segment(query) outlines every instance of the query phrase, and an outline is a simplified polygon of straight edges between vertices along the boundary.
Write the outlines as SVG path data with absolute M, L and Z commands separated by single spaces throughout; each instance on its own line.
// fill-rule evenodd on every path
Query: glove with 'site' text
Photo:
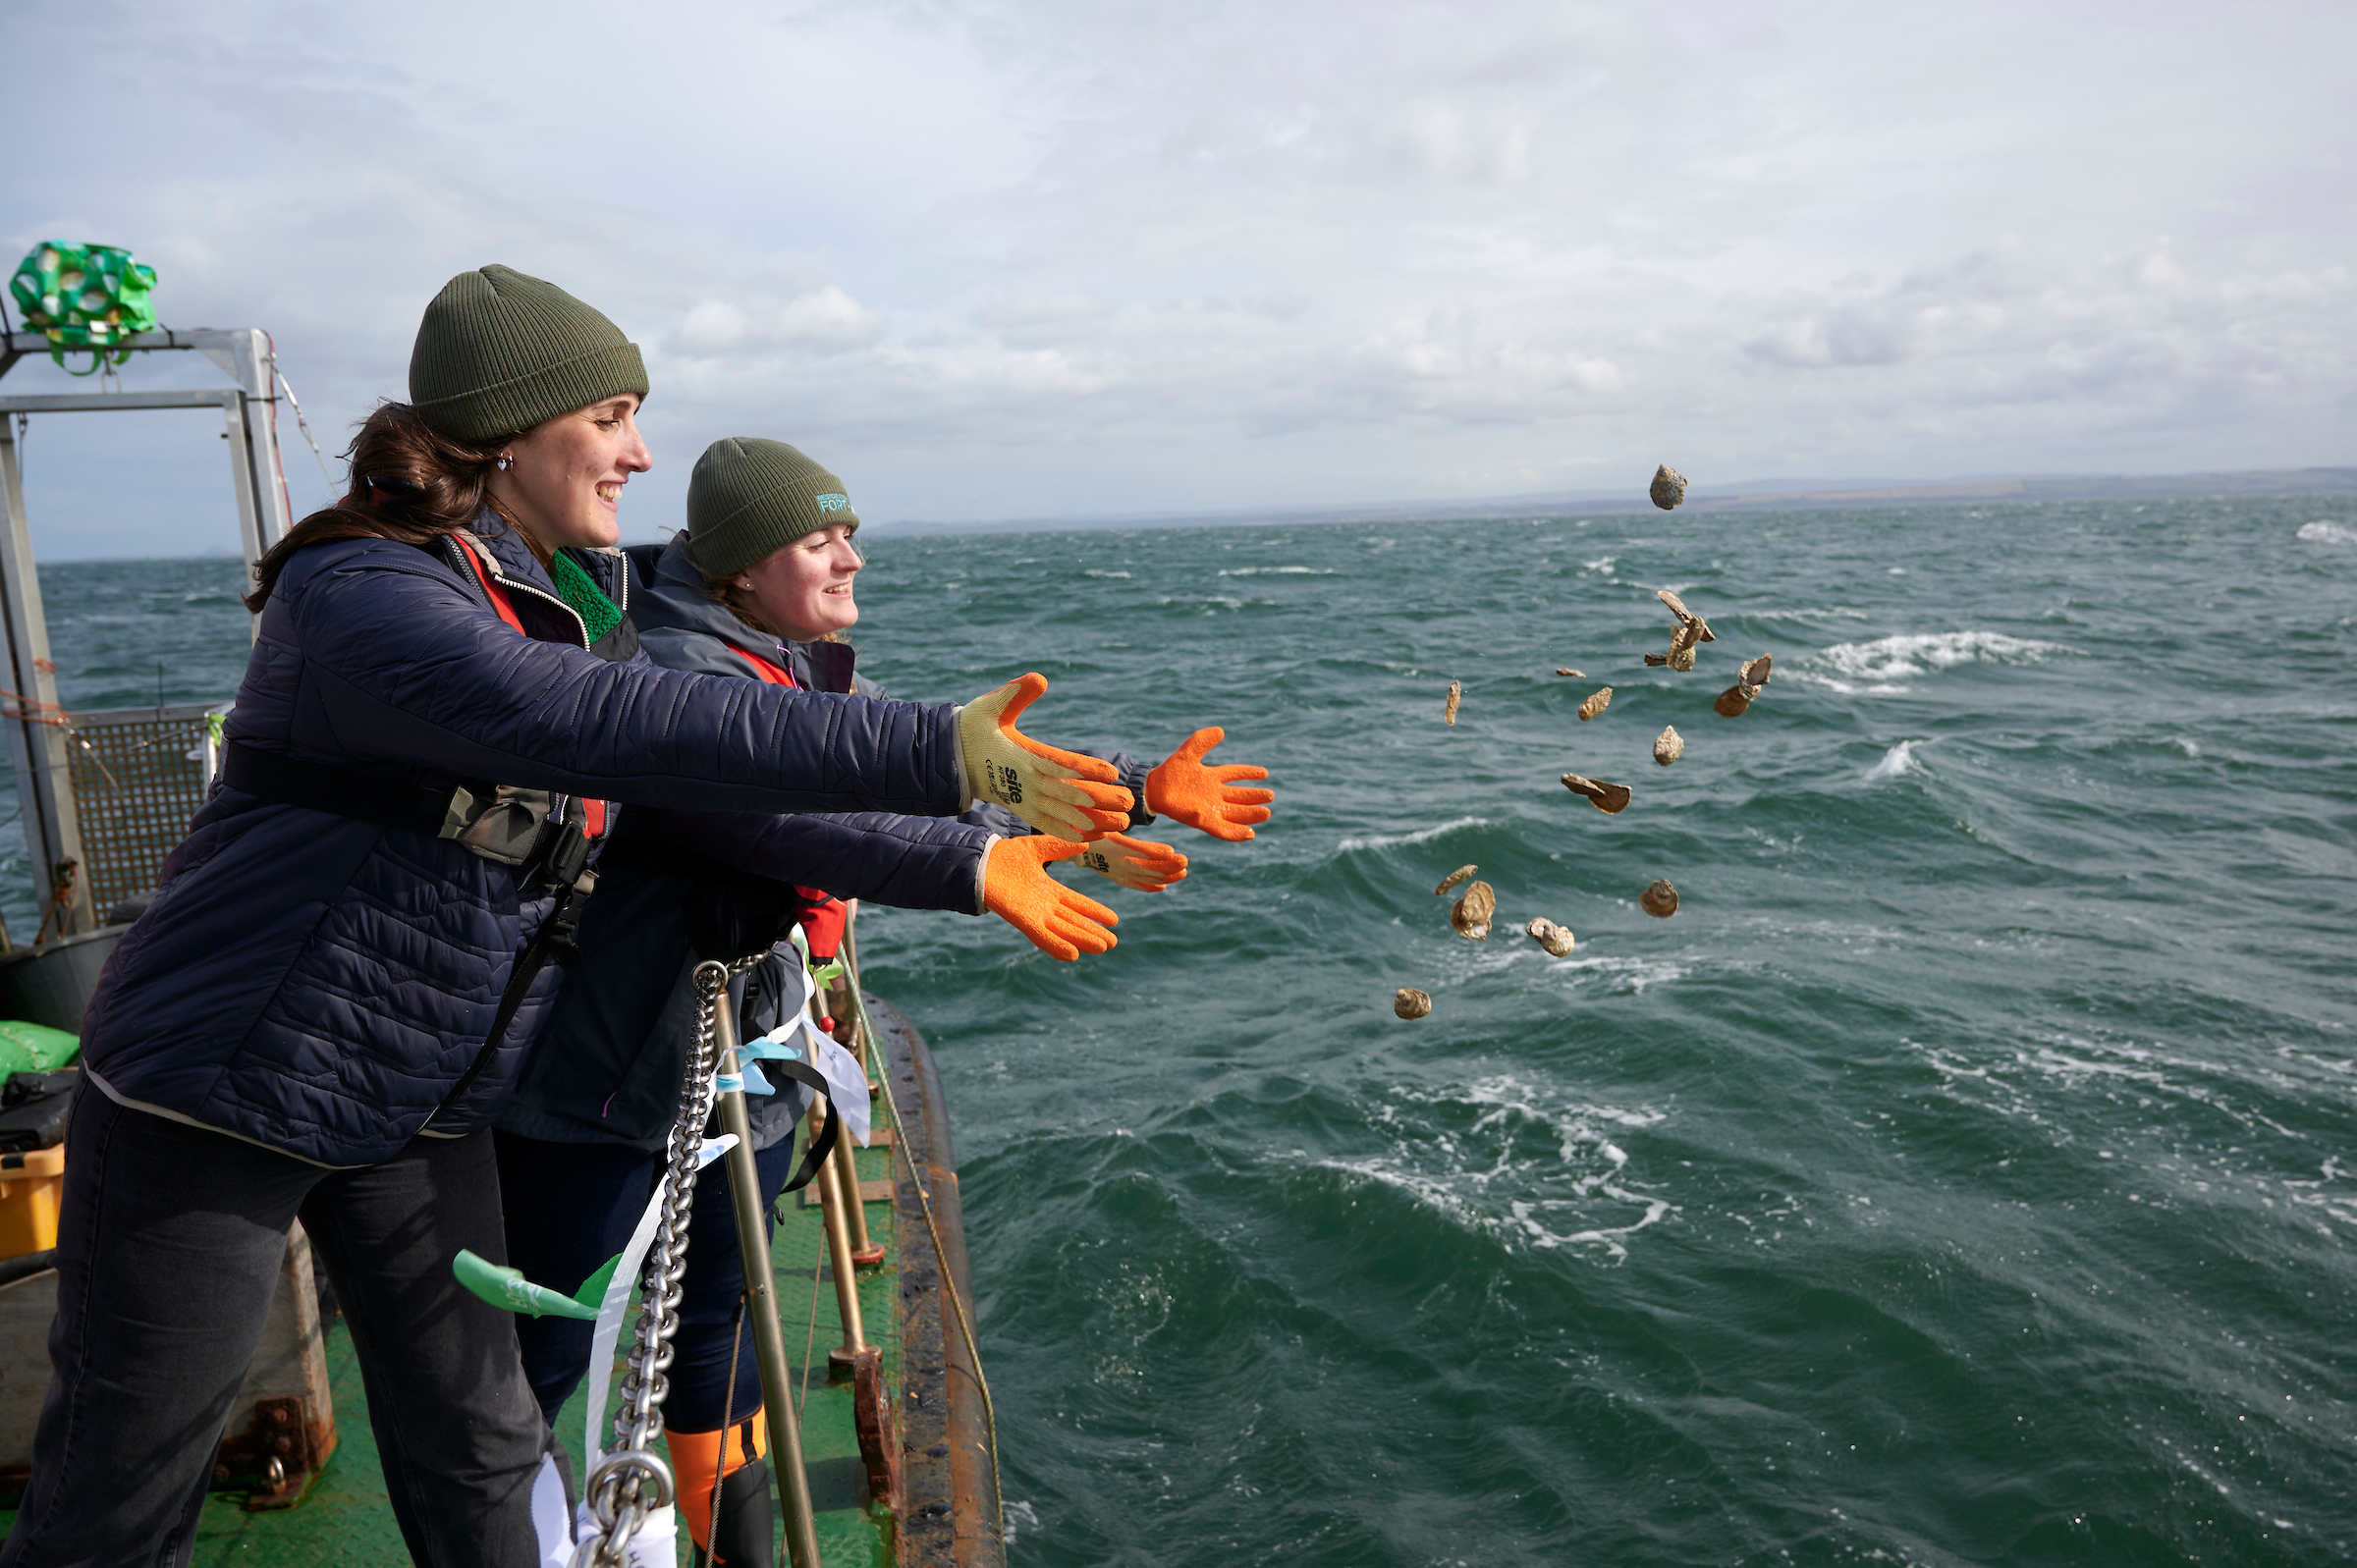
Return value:
M 1117 946 L 1111 927 L 1119 922 L 1113 910 L 1069 889 L 1045 873 L 1044 862 L 1081 851 L 1084 846 L 1045 835 L 993 840 L 984 865 L 984 906 L 1007 921 L 1042 950 L 1063 961 L 1075 961 L 1081 951 L 1101 953 Z
M 1226 841 L 1244 841 L 1256 837 L 1249 824 L 1266 822 L 1273 816 L 1268 804 L 1276 798 L 1272 790 L 1239 785 L 1233 781 L 1267 779 L 1267 769 L 1246 765 L 1204 766 L 1201 759 L 1224 740 L 1224 730 L 1214 726 L 1195 732 L 1147 776 L 1145 809 L 1159 816 L 1167 816 Z
M 1014 728 L 1014 720 L 1048 687 L 1045 677 L 1032 672 L 958 709 L 957 724 L 960 753 L 973 798 L 1003 805 L 1039 832 L 1079 842 L 1127 826 L 1131 798 L 1111 763 L 1034 742 Z
M 1170 845 L 1114 833 L 1083 845 L 1050 840 L 1036 851 L 1044 864 L 1067 858 L 1104 876 L 1123 887 L 1138 891 L 1158 892 L 1187 876 L 1188 864 L 1185 855 Z

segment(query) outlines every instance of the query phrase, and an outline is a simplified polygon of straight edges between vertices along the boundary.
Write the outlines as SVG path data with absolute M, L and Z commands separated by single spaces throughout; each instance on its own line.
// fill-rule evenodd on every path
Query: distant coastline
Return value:
M 1692 484 L 1680 512 L 1760 512 L 1832 507 L 1917 507 L 2018 503 L 2357 494 L 2357 465 L 2158 475 L 2071 475 L 1974 477 L 1936 481 L 1792 479 Z M 1652 510 L 1644 495 L 1648 474 L 1637 476 L 1622 490 L 1516 494 L 1470 500 L 1186 513 L 1165 512 L 969 521 L 911 519 L 881 523 L 877 531 L 910 535 L 970 532 L 1042 532 L 1075 530 L 1508 516 L 1520 514 L 1576 511 L 1605 514 L 1641 514 Z

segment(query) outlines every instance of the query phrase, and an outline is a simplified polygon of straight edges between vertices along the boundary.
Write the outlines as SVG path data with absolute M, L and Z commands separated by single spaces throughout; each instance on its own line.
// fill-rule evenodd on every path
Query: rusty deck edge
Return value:
M 897 1237 L 902 1282 L 901 1316 L 903 1391 L 898 1404 L 904 1438 L 904 1480 L 896 1555 L 900 1568 L 1004 1568 L 1005 1550 L 995 1511 L 986 1418 L 975 1366 L 940 1286 L 944 1265 L 970 1316 L 973 1301 L 948 1111 L 928 1049 L 909 1020 L 870 994 L 866 1001 L 883 1039 L 894 1093 L 906 1125 L 908 1161 L 895 1162 Z M 923 1170 L 942 1243 L 939 1259 L 910 1179 L 911 1168 Z

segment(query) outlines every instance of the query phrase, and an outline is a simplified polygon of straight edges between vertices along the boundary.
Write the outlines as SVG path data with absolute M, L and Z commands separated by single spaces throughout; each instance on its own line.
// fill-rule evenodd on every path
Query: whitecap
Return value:
M 1965 664 L 1981 662 L 2014 665 L 2042 662 L 2049 655 L 2072 652 L 2067 646 L 1992 631 L 1970 629 L 1938 633 L 1902 633 L 1863 642 L 1836 643 L 1804 660 L 1796 675 L 1844 694 L 1896 694 L 1910 689 L 1904 682 Z M 1829 667 L 1831 675 L 1811 666 Z
M 1338 570 L 1316 568 L 1305 566 L 1278 566 L 1224 569 L 1216 573 L 1221 576 L 1244 577 L 1259 575 L 1340 575 Z
M 1132 573 L 1121 570 L 1102 570 L 1090 568 L 1083 570 L 1082 575 L 1089 578 L 1110 579 L 1131 579 Z
M 2296 530 L 2296 537 L 2303 542 L 2343 545 L 2357 543 L 2357 529 L 2329 519 L 2316 519 L 2302 525 Z
M 1891 746 L 1882 759 L 1864 776 L 1869 783 L 1890 780 L 1925 771 L 1922 764 L 1915 758 L 1914 748 L 1918 743 L 1929 744 L 1929 740 L 1920 741 L 1906 738 Z
M 1462 828 L 1486 826 L 1486 819 L 1472 817 L 1458 819 L 1402 835 L 1344 838 L 1337 846 L 1338 853 L 1387 848 L 1428 841 Z
M 1583 563 L 1582 569 L 1586 571 L 1609 573 L 1614 569 L 1617 560 L 1616 556 L 1606 555 Z

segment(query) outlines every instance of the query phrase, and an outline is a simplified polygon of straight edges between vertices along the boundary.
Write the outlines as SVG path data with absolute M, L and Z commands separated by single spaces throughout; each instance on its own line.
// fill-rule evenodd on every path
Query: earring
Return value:
M 502 472 L 509 471 L 513 465 L 513 455 L 504 453 L 495 460 L 495 467 Z

